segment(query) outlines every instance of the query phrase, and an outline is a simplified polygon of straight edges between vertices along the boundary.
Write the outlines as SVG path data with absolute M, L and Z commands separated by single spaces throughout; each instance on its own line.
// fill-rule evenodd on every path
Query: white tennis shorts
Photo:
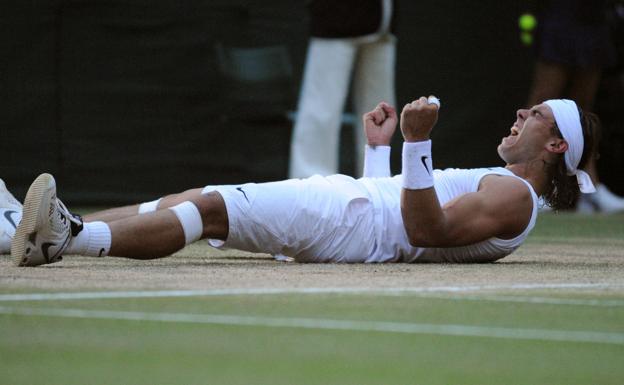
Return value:
M 373 254 L 377 247 L 374 226 L 374 210 L 368 193 L 355 179 L 342 175 L 323 177 L 317 175 L 306 179 L 294 179 L 278 182 L 222 186 L 206 186 L 202 192 L 218 191 L 225 201 L 229 222 L 229 235 L 222 246 L 253 252 L 287 255 L 300 262 L 341 262 L 354 263 L 367 261 Z

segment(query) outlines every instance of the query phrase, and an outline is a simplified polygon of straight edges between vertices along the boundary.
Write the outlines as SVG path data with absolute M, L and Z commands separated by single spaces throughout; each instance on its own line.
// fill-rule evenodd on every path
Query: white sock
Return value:
M 198 207 L 190 201 L 186 201 L 169 209 L 175 213 L 183 228 L 185 239 L 185 244 L 187 245 L 200 239 L 203 232 L 203 223 Z
M 65 253 L 68 254 L 74 254 L 97 257 L 107 256 L 110 250 L 112 241 L 110 228 L 106 223 L 99 221 L 84 223 L 82 231 L 75 237 L 71 241 Z
M 156 211 L 158 209 L 158 205 L 162 199 L 163 198 L 159 198 L 159 199 L 153 201 L 147 202 L 140 204 L 138 210 L 138 214 L 140 214 L 152 212 Z

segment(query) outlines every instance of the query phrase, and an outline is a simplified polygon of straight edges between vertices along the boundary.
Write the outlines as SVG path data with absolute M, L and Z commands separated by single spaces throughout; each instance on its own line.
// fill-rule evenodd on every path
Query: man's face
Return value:
M 540 153 L 548 146 L 548 142 L 555 137 L 552 130 L 555 124 L 554 116 L 549 106 L 545 104 L 533 106 L 530 110 L 524 109 L 517 110 L 516 119 L 510 130 L 510 134 L 503 138 L 498 148 L 499 155 L 503 160 L 509 164 L 521 162 L 537 158 Z

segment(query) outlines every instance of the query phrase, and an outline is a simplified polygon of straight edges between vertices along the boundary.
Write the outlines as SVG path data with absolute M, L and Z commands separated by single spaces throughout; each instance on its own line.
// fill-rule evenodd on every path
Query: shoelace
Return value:
M 66 225 L 68 219 L 69 219 L 71 232 L 74 237 L 82 230 L 84 226 L 82 217 L 80 215 L 71 213 L 62 202 L 57 197 L 57 207 L 59 214 Z
M 59 210 L 57 210 L 57 215 L 58 213 L 59 219 L 64 223 L 62 224 L 67 225 L 67 219 L 66 215 Z

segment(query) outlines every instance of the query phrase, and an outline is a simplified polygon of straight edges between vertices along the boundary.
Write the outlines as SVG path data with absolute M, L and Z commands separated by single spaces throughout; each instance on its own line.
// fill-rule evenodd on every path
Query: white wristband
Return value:
M 374 146 L 366 145 L 365 152 L 363 176 L 375 178 L 384 177 L 390 177 L 390 161 L 389 163 L 391 147 L 389 146 Z
M 403 142 L 402 164 L 403 188 L 413 190 L 431 188 L 434 184 L 431 154 L 431 140 L 417 142 Z

